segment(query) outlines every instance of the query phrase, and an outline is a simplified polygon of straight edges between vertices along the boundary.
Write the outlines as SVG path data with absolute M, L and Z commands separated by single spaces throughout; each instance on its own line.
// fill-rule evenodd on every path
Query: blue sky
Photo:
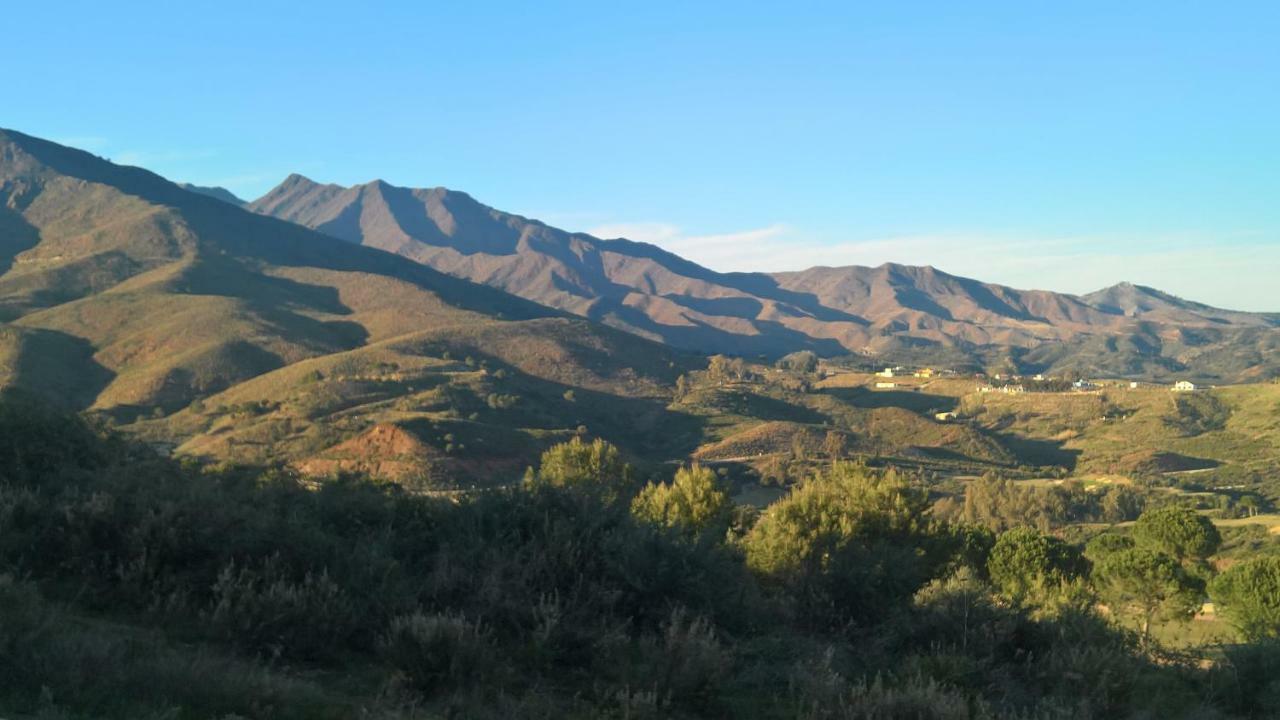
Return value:
M 120 162 L 145 166 L 173 179 L 226 186 L 244 197 L 256 197 L 292 171 L 343 185 L 381 178 L 397 184 L 464 189 L 485 203 L 571 229 L 650 240 L 720 270 L 798 269 L 810 265 L 913 263 L 1017 286 L 1083 292 L 1124 279 L 1151 285 L 1191 298 L 1233 308 L 1280 311 L 1280 58 L 1280 6 L 1274 3 L 1084 2 L 740 3 L 274 3 L 49 3 L 7 7 L 0 125 L 73 144 Z

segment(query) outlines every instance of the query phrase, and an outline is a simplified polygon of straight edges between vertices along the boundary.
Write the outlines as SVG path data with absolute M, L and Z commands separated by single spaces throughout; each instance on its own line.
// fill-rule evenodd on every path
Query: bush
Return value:
M 626 686 L 652 698 L 655 710 L 668 711 L 677 707 L 707 709 L 712 706 L 724 680 L 728 677 L 732 665 L 730 654 L 718 639 L 712 623 L 704 618 L 694 616 L 682 607 L 676 607 L 662 625 L 659 633 L 641 638 L 638 644 L 637 660 L 625 675 Z
M 494 651 L 489 634 L 482 626 L 460 615 L 415 613 L 394 618 L 382 643 L 382 656 L 402 674 L 411 687 L 428 696 L 448 689 L 464 687 L 482 681 L 492 668 Z
M 1229 697 L 1234 710 L 1247 714 L 1252 717 L 1274 717 L 1273 713 L 1280 707 L 1280 641 L 1268 640 L 1257 643 L 1225 647 L 1226 667 L 1219 671 L 1223 675 L 1222 682 L 1231 691 Z
M 950 537 L 929 518 L 926 494 L 911 488 L 903 477 L 894 472 L 875 472 L 859 465 L 837 462 L 831 470 L 805 483 L 768 508 L 744 540 L 748 565 L 800 603 L 801 616 L 821 624 L 872 621 L 885 616 L 908 599 L 952 560 L 954 549 Z
M 273 555 L 255 567 L 239 567 L 233 562 L 224 568 L 213 587 L 211 606 L 205 615 L 210 627 L 230 642 L 255 651 L 309 660 L 334 658 L 345 651 L 363 627 L 352 604 L 326 571 L 307 571 L 299 578 L 292 578 L 278 555 Z

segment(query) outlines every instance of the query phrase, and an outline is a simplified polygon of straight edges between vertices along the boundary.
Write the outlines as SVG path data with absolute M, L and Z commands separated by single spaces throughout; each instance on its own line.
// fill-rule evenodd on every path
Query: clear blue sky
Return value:
M 566 227 L 652 240 L 718 269 L 772 269 L 889 261 L 923 264 L 1013 285 L 1083 292 L 1124 278 L 1230 308 L 1280 310 L 1280 5 L 1273 2 L 1163 2 L 657 3 L 238 3 L 24 3 L 5 9 L 0 125 L 59 140 L 181 180 L 222 185 L 253 198 L 293 171 L 344 185 L 380 177 L 396 184 L 464 189 L 488 204 Z

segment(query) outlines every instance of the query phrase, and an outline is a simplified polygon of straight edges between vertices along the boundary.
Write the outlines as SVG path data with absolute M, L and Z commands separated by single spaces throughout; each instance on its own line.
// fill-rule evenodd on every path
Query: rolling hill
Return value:
M 449 273 L 675 346 L 699 352 L 775 356 L 806 348 L 827 356 L 851 353 L 986 365 L 1003 359 L 1021 370 L 1074 372 L 1092 369 L 1110 374 L 1153 378 L 1173 372 L 1214 379 L 1251 379 L 1280 373 L 1280 363 L 1264 352 L 1280 340 L 1278 316 L 1222 310 L 1170 296 L 1150 288 L 1123 284 L 1083 296 L 1011 288 L 952 275 L 928 266 L 822 267 L 787 273 L 717 273 L 649 244 L 569 232 L 483 205 L 465 193 L 442 188 L 410 189 L 376 181 L 352 187 L 322 184 L 295 174 L 247 208 L 297 223 L 350 242 L 386 250 Z M 1106 347 L 1118 343 L 1134 351 L 1117 362 Z

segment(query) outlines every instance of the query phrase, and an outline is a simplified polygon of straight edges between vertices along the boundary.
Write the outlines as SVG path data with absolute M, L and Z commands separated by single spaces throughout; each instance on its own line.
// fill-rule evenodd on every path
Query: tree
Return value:
M 780 369 L 806 373 L 814 372 L 818 366 L 818 358 L 816 354 L 811 351 L 803 350 L 787 354 L 777 361 L 776 366 Z
M 1216 604 L 1223 612 L 1241 631 L 1250 640 L 1280 637 L 1280 557 L 1259 557 L 1234 564 L 1214 579 L 1210 586 L 1210 594 Z
M 1138 519 L 1134 527 L 1133 535 L 1137 544 L 1168 555 L 1183 563 L 1203 561 L 1215 552 L 1221 543 L 1221 536 L 1211 520 L 1187 507 L 1170 505 L 1144 512 Z
M 749 566 L 781 589 L 793 594 L 801 606 L 802 614 L 813 622 L 834 625 L 877 618 L 906 601 L 950 562 L 955 551 L 950 537 L 931 520 L 926 494 L 910 486 L 904 477 L 893 471 L 876 472 L 850 462 L 835 462 L 828 471 L 801 484 L 766 510 L 743 541 Z
M 823 443 L 823 451 L 826 456 L 833 460 L 839 459 L 845 454 L 846 442 L 845 436 L 840 432 L 833 430 L 829 430 L 826 434 Z
M 535 472 L 531 469 L 526 473 L 525 485 L 532 488 L 543 487 L 570 488 L 588 492 L 609 501 L 629 493 L 632 483 L 632 468 L 623 461 L 616 447 L 601 439 L 596 439 L 591 444 L 584 443 L 580 437 L 575 437 L 568 442 L 555 445 L 542 454 L 539 469 Z
M 1132 610 L 1139 616 L 1141 636 L 1145 641 L 1148 637 L 1153 619 L 1187 619 L 1198 609 L 1203 591 L 1203 583 L 1186 572 L 1176 559 L 1169 555 L 1146 547 L 1140 546 L 1112 553 L 1103 559 L 1094 574 L 1095 584 L 1115 613 Z
M 1140 493 L 1127 485 L 1116 485 L 1107 489 L 1100 500 L 1102 519 L 1107 522 L 1117 523 L 1134 519 L 1139 516 L 1143 509 L 1144 501 Z
M 1112 554 L 1131 549 L 1135 546 L 1134 538 L 1114 532 L 1106 532 L 1092 538 L 1087 544 L 1083 555 L 1095 565 L 1100 563 Z
M 966 567 L 973 571 L 979 578 L 988 579 L 987 564 L 996 540 L 996 534 L 984 525 L 961 522 L 950 526 L 956 549 L 955 564 L 957 568 Z
M 727 526 L 732 504 L 717 475 L 711 469 L 695 464 L 690 467 L 682 467 L 676 473 L 672 483 L 650 483 L 643 488 L 631 504 L 632 513 L 638 518 L 658 525 L 681 529 L 692 533 L 717 532 L 722 535 Z
M 1000 534 L 990 552 L 987 568 L 991 580 L 1000 593 L 1014 602 L 1042 604 L 1060 597 L 1067 590 L 1067 586 L 1084 574 L 1086 564 L 1077 549 L 1059 539 L 1042 533 L 1030 527 L 1017 527 Z

